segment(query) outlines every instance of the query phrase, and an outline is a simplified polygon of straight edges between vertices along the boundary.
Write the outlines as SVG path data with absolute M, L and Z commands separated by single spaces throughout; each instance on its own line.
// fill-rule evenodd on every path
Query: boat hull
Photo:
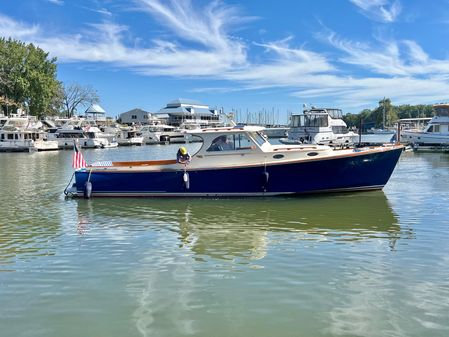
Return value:
M 184 182 L 184 169 L 163 171 L 93 170 L 90 173 L 88 169 L 75 171 L 76 193 L 80 196 L 84 196 L 84 188 L 88 179 L 92 185 L 92 196 L 116 196 L 155 197 L 164 196 L 171 197 L 194 196 L 206 197 L 235 196 L 266 196 L 288 194 L 302 194 L 362 190 L 381 189 L 387 182 L 393 171 L 402 151 L 402 147 L 379 152 L 370 152 L 345 156 L 267 165 L 257 165 L 246 167 L 230 168 L 188 169 L 188 183 Z
M 425 145 L 443 145 L 441 144 L 449 145 L 449 134 L 430 133 L 426 132 L 410 131 L 402 131 L 401 136 L 401 142 L 414 144 Z

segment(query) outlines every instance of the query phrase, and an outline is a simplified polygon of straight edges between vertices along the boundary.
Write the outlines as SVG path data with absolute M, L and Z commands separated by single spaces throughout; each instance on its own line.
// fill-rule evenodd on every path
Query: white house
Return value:
M 137 108 L 128 111 L 120 114 L 118 120 L 120 123 L 124 124 L 128 124 L 130 125 L 134 123 L 135 124 L 148 124 L 152 118 L 152 114 L 151 113 L 141 109 Z

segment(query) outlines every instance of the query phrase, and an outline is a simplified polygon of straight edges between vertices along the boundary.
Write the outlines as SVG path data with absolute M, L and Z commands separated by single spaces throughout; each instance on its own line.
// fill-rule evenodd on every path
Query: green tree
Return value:
M 398 118 L 396 111 L 389 98 L 384 98 L 379 101 L 379 106 L 372 111 L 372 118 L 375 124 L 376 129 L 377 128 L 389 126 L 392 126 Z
M 379 101 L 379 106 L 373 110 L 367 109 L 362 110 L 359 114 L 351 114 L 349 113 L 343 116 L 344 119 L 349 128 L 353 126 L 360 128 L 360 121 L 362 121 L 362 129 L 365 130 L 373 127 L 376 128 L 380 128 L 385 124 L 385 126 L 393 126 L 398 119 L 425 117 L 432 117 L 435 113 L 433 105 L 406 105 L 394 106 L 389 98 L 384 98 Z M 385 113 L 385 123 L 384 121 L 384 111 Z
M 17 40 L 0 38 L 0 95 L 12 100 L 28 108 L 30 115 L 41 116 L 52 112 L 61 105 L 60 97 L 61 84 L 56 78 L 57 69 L 56 58 L 49 58 L 49 54 L 32 44 L 26 44 Z

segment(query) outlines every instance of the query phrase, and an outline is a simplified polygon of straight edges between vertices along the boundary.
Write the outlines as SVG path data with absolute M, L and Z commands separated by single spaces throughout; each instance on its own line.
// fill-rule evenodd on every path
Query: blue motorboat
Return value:
M 81 197 L 213 197 L 264 196 L 381 189 L 388 181 L 397 163 L 403 149 L 402 145 L 396 145 L 336 150 L 328 146 L 307 144 L 295 145 L 273 145 L 263 136 L 263 127 L 247 126 L 236 126 L 205 129 L 189 130 L 188 134 L 202 139 L 202 147 L 186 161 L 173 159 L 147 161 L 95 163 L 75 171 L 74 193 Z

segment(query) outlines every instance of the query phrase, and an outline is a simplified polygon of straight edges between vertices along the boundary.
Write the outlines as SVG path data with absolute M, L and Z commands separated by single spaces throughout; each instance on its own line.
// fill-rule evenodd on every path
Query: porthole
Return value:
M 284 155 L 282 154 L 277 154 L 272 157 L 275 159 L 279 159 L 284 158 Z
M 319 154 L 316 152 L 310 152 L 306 154 L 309 156 L 315 156 Z

